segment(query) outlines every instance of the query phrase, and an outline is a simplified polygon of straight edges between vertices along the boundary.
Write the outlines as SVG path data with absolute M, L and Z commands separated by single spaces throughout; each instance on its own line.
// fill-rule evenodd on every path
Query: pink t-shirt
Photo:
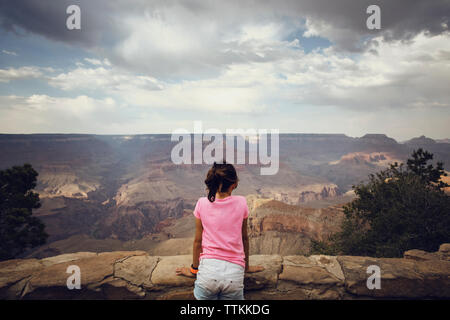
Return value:
M 199 199 L 194 210 L 194 216 L 201 220 L 203 228 L 202 239 L 202 252 L 199 259 L 208 258 L 223 260 L 238 264 L 245 267 L 245 256 L 242 238 L 242 229 L 243 219 L 248 218 L 248 208 L 246 198 L 242 196 L 230 196 L 223 199 L 217 199 L 212 203 L 205 197 Z

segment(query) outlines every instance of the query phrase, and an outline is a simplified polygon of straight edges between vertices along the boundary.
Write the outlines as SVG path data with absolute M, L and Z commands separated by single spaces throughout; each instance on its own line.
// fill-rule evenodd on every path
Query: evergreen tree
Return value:
M 357 255 L 380 257 L 401 257 L 404 251 L 412 249 L 419 249 L 427 251 L 436 251 L 443 242 L 450 242 L 450 197 L 444 193 L 443 188 L 449 185 L 441 181 L 441 176 L 446 176 L 442 163 L 437 163 L 436 167 L 428 163 L 433 159 L 433 155 L 419 148 L 405 164 L 392 163 L 389 168 L 378 173 L 369 176 L 369 181 L 353 187 L 357 198 L 343 208 L 345 216 L 341 226 L 341 231 L 333 235 L 326 241 L 313 241 L 311 247 L 311 253 Z
M 44 231 L 45 225 L 37 218 L 32 216 L 32 210 L 40 207 L 39 195 L 31 190 L 36 187 L 36 178 L 38 174 L 29 163 L 22 166 L 14 166 L 10 169 L 0 171 L 0 260 L 12 259 L 24 252 L 28 248 L 36 247 L 45 243 L 48 236 Z

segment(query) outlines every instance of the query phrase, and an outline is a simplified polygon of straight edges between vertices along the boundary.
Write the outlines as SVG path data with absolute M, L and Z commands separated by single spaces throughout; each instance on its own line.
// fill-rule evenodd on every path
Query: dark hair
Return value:
M 223 164 L 217 164 L 215 161 L 213 165 L 209 170 L 205 182 L 208 192 L 208 200 L 213 203 L 215 199 L 216 192 L 225 192 L 229 190 L 230 186 L 239 181 L 238 180 L 236 170 L 232 164 L 227 164 L 224 160 Z

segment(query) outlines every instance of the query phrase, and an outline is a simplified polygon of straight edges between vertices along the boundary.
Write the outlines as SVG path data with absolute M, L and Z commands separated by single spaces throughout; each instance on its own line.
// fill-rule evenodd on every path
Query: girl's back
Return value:
M 230 196 L 222 199 L 216 198 L 214 202 L 210 202 L 206 197 L 199 198 L 194 211 L 195 218 L 201 219 L 203 227 L 202 242 L 202 252 L 199 258 L 207 258 L 224 260 L 238 264 L 245 267 L 245 257 L 242 238 L 242 228 L 243 220 L 248 217 L 248 209 L 245 197 L 241 196 Z

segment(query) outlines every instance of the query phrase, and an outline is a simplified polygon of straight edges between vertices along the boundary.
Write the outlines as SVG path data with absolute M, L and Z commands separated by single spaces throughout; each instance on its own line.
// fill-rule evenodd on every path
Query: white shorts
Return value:
M 200 262 L 194 289 L 194 295 L 197 300 L 243 300 L 244 279 L 245 269 L 240 265 L 226 261 L 217 259 L 211 259 L 203 258 Z

